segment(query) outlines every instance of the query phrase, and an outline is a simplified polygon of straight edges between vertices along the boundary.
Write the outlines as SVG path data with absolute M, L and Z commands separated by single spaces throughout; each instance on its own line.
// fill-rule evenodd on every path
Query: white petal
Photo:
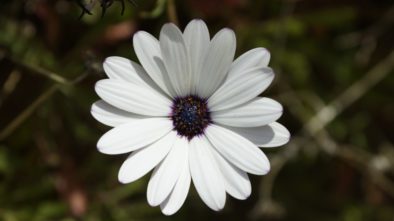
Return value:
M 203 136 L 193 138 L 190 142 L 190 151 L 189 158 L 190 170 L 193 182 L 198 193 L 201 198 L 207 206 L 216 211 L 221 210 L 224 206 L 226 197 L 224 183 L 222 175 L 212 154 L 213 148 L 207 139 Z
M 170 194 L 166 199 L 160 206 L 163 213 L 163 214 L 167 215 L 171 215 L 177 212 L 181 207 L 185 201 L 189 190 L 191 181 L 191 177 L 189 168 L 189 164 L 188 163 L 183 166 L 183 170 L 174 188 Z
M 258 175 L 263 175 L 269 172 L 270 168 L 270 164 L 267 157 L 265 155 L 258 147 L 248 140 L 232 131 L 219 126 L 213 124 L 207 127 L 205 133 L 209 140 L 219 153 L 234 165 L 246 172 Z
M 148 118 L 134 121 L 129 123 L 123 124 L 110 130 L 101 137 L 98 142 L 97 145 L 99 151 L 106 154 L 121 154 L 130 152 L 141 148 L 154 142 L 165 135 L 174 128 L 173 127 L 172 123 L 169 119 L 165 118 Z
M 172 147 L 177 135 L 175 131 L 171 131 L 166 135 L 158 140 L 154 143 L 146 147 L 136 151 L 131 154 L 122 165 L 120 169 L 118 174 L 118 178 L 121 183 L 130 183 L 142 177 L 160 163 L 168 153 Z
M 247 173 L 234 166 L 231 164 L 220 155 L 217 151 L 213 151 L 213 154 L 220 169 L 223 175 L 225 187 L 226 191 L 232 196 L 237 199 L 243 200 L 249 197 L 251 193 L 251 184 L 249 179 Z
M 245 70 L 241 74 L 235 75 L 231 78 L 227 79 L 221 87 L 210 97 L 208 101 L 208 105 L 211 111 L 215 111 L 228 109 L 239 105 L 247 102 L 254 98 L 264 91 L 270 84 L 274 78 L 274 74 L 271 68 L 265 67 L 258 67 Z
M 97 82 L 95 86 L 96 93 L 105 101 L 110 104 L 118 108 L 126 111 L 149 116 L 168 116 L 171 111 L 171 101 L 160 93 L 152 89 L 146 87 L 133 84 L 122 81 L 117 80 L 105 79 Z
M 200 79 L 201 71 L 203 64 L 210 42 L 210 38 L 209 31 L 206 25 L 202 20 L 198 19 L 194 19 L 187 25 L 183 34 L 186 46 L 188 50 L 188 53 L 190 57 L 192 89 L 189 93 L 197 93 L 196 88 Z
M 115 127 L 120 125 L 126 123 L 141 119 L 146 118 L 146 116 L 144 116 L 124 111 L 117 108 L 109 104 L 102 100 L 99 100 L 94 103 L 91 108 L 91 113 L 94 118 L 98 121 L 108 126 Z
M 229 126 L 242 127 L 256 127 L 266 125 L 270 123 L 274 122 L 282 116 L 283 109 L 282 105 L 274 100 L 267 98 L 261 98 L 259 97 L 254 99 L 250 102 L 239 106 L 234 108 L 225 110 L 212 112 L 211 116 L 214 122 L 217 123 Z
M 160 37 L 160 46 L 164 63 L 167 70 L 169 74 L 169 78 L 175 91 L 178 96 L 185 96 L 190 94 L 191 86 L 191 78 L 190 63 L 190 59 L 188 55 L 182 33 L 174 24 L 169 23 L 163 26 L 161 30 Z
M 235 52 L 236 44 L 236 40 L 234 32 L 232 30 L 225 28 L 218 32 L 214 37 L 210 43 L 204 62 L 204 64 L 202 68 L 198 86 L 197 89 L 197 94 L 202 97 L 207 98 L 212 95 L 217 88 L 222 84 L 227 74 L 233 60 Z
M 143 31 L 139 31 L 134 35 L 133 40 L 133 44 L 135 52 L 140 62 L 153 81 L 165 92 L 170 96 L 174 96 L 175 94 L 173 90 L 166 70 L 163 61 L 159 43 L 157 39 L 148 33 Z
M 103 67 L 106 73 L 110 79 L 121 80 L 129 82 L 134 84 L 147 86 L 148 88 L 152 88 L 161 91 L 161 89 L 153 81 L 142 67 L 138 64 L 128 59 L 121 57 L 114 56 L 106 58 L 104 62 Z
M 242 74 L 245 70 L 252 68 L 259 67 L 267 67 L 268 64 L 270 59 L 270 53 L 264 48 L 257 48 L 250 50 L 243 54 L 235 60 L 232 64 L 227 77 L 228 78 L 236 77 L 233 75 L 238 75 Z
M 178 137 L 175 141 L 173 146 L 166 158 L 162 162 L 154 171 L 149 182 L 147 191 L 147 195 L 148 203 L 152 206 L 156 206 L 162 203 L 172 191 L 183 170 L 183 169 L 188 162 L 188 152 L 189 154 L 188 141 L 184 138 Z
M 235 132 L 249 140 L 258 146 L 263 147 L 276 147 L 281 146 L 287 143 L 290 138 L 290 134 L 288 130 L 282 125 L 276 122 L 274 122 L 267 125 L 259 127 L 249 127 L 251 128 L 243 127 L 233 127 L 225 126 L 226 128 L 231 130 Z

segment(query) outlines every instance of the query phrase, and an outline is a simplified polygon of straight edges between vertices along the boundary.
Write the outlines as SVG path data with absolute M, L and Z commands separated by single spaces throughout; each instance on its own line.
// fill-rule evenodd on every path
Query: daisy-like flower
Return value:
M 122 154 L 132 152 L 120 168 L 118 178 L 121 183 L 131 183 L 153 170 L 147 189 L 147 201 L 152 206 L 159 206 L 164 214 L 170 215 L 178 211 L 185 201 L 192 181 L 199 195 L 208 207 L 217 211 L 224 207 L 227 193 L 237 199 L 246 199 L 251 193 L 251 185 L 247 173 L 261 175 L 268 173 L 270 169 L 269 159 L 258 147 L 276 147 L 288 142 L 290 135 L 287 129 L 275 121 L 281 116 L 283 109 L 279 103 L 269 98 L 257 97 L 270 85 L 275 75 L 269 66 L 270 53 L 265 48 L 255 48 L 245 53 L 235 60 L 236 40 L 234 32 L 226 28 L 222 29 L 211 40 L 206 24 L 200 20 L 192 20 L 183 33 L 173 24 L 167 24 L 162 27 L 159 41 L 147 32 L 140 31 L 135 34 L 133 40 L 134 49 L 141 65 L 122 57 L 108 57 L 104 63 L 104 69 L 109 78 L 96 82 L 95 90 L 101 99 L 92 105 L 91 114 L 100 122 L 113 128 L 100 138 L 97 145 L 99 151 L 106 154 Z

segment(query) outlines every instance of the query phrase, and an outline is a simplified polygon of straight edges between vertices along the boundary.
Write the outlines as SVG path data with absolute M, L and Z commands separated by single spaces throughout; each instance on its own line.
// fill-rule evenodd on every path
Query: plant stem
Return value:
M 168 0 L 167 5 L 167 9 L 168 19 L 173 23 L 176 25 L 179 25 L 178 16 L 177 16 L 175 0 Z
M 34 101 L 21 113 L 6 126 L 0 133 L 0 140 L 4 140 L 7 137 L 34 112 L 39 106 L 53 95 L 58 89 L 58 84 L 55 84 L 49 88 Z

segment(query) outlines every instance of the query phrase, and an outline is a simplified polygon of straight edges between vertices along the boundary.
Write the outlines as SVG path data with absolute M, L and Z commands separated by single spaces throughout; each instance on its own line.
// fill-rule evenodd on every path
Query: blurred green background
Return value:
M 76 1 L 54 0 L 0 0 L 0 220 L 10 221 L 83 220 L 93 221 L 144 220 L 249 220 L 356 221 L 363 220 L 394 221 L 394 89 L 394 5 L 392 0 L 367 1 L 363 0 L 185 0 L 136 0 L 136 6 L 125 0 L 124 16 L 119 1 L 115 1 L 101 18 L 100 3 L 93 0 L 84 3 L 96 2 L 91 15 L 86 14 L 80 19 L 81 10 Z M 150 208 L 145 197 L 148 176 L 127 186 L 117 182 L 117 172 L 126 156 L 110 156 L 101 154 L 95 149 L 98 138 L 109 129 L 95 121 L 90 115 L 90 105 L 99 98 L 94 91 L 94 82 L 105 77 L 101 65 L 106 56 L 115 55 L 137 60 L 132 48 L 132 34 L 138 30 L 145 30 L 157 36 L 162 25 L 170 20 L 175 21 L 176 17 L 182 29 L 192 18 L 200 18 L 206 21 L 212 35 L 223 27 L 233 28 L 237 36 L 237 55 L 256 47 L 266 47 L 272 54 L 271 64 L 278 75 L 272 85 L 264 94 L 281 102 L 285 108 L 284 115 L 279 121 L 292 131 L 292 139 L 286 146 L 265 150 L 272 164 L 272 173 L 262 177 L 252 176 L 253 194 L 248 200 L 238 201 L 228 197 L 224 211 L 214 212 L 206 207 L 192 188 L 182 209 L 172 217 L 164 217 L 158 208 Z

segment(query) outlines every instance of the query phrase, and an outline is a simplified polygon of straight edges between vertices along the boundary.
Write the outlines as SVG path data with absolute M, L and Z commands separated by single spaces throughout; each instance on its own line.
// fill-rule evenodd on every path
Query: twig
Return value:
M 276 155 L 272 160 L 273 162 L 279 162 L 279 165 L 283 165 L 290 159 L 296 156 L 301 149 L 300 147 L 313 145 L 313 143 L 317 143 L 322 149 L 326 153 L 343 159 L 347 162 L 352 162 L 351 165 L 362 173 L 367 174 L 368 177 L 374 177 L 370 180 L 387 193 L 394 197 L 394 185 L 382 172 L 370 167 L 370 164 L 373 158 L 368 153 L 359 149 L 350 147 L 339 147 L 331 138 L 324 128 L 329 123 L 339 114 L 353 103 L 380 81 L 393 69 L 394 52 L 385 59 L 374 67 L 361 79 L 355 83 L 347 90 L 336 98 L 330 105 L 327 105 L 322 108 L 316 109 L 317 114 L 310 119 L 316 119 L 320 112 L 329 107 L 335 107 L 339 109 L 336 114 L 331 116 L 330 121 L 320 122 L 321 126 L 318 130 L 312 127 L 305 126 L 301 133 L 304 138 L 306 136 L 310 138 L 303 139 L 298 142 L 294 142 L 294 136 L 292 142 L 297 144 L 291 148 L 291 152 L 287 149 L 283 151 L 281 155 Z M 304 111 L 296 111 L 297 108 L 291 108 L 291 111 L 297 116 L 306 121 L 304 113 L 305 113 L 305 106 L 303 106 L 301 100 L 293 90 L 288 86 L 290 98 L 286 100 L 292 104 L 304 109 Z M 275 174 L 272 179 L 268 179 L 267 182 L 271 182 L 270 185 L 265 184 L 264 188 L 266 193 L 272 189 L 272 184 L 274 182 Z M 319 99 L 316 105 L 311 105 L 318 108 L 322 103 Z M 315 100 L 319 98 L 316 97 L 311 97 Z M 274 172 L 279 173 L 276 169 Z
M 279 155 L 277 155 L 271 160 L 274 162 L 279 162 L 279 166 L 285 164 L 288 160 L 294 157 L 298 154 L 302 147 L 312 145 L 316 143 L 322 148 L 321 150 L 328 154 L 338 157 L 345 160 L 345 162 L 351 162 L 351 166 L 355 168 L 362 173 L 374 178 L 370 180 L 387 193 L 394 197 L 394 183 L 389 180 L 381 171 L 370 167 L 370 164 L 372 160 L 372 156 L 365 151 L 358 148 L 350 147 L 340 147 L 330 136 L 324 128 L 329 122 L 328 122 L 319 130 L 313 130 L 313 128 L 305 127 L 301 132 L 301 136 L 305 138 L 305 136 L 309 138 L 298 140 L 300 141 L 295 141 L 294 136 L 292 140 L 295 145 L 290 146 Z M 342 105 L 342 111 L 351 105 L 351 103 L 360 98 L 361 98 L 362 94 L 358 93 L 357 96 L 349 98 L 349 96 L 355 94 L 353 93 L 347 92 L 355 90 L 350 88 L 357 88 L 360 82 L 368 82 L 369 87 L 365 90 L 371 89 L 372 85 L 378 83 L 375 81 L 371 81 L 369 77 L 367 77 L 370 73 L 374 73 L 378 75 L 378 77 L 384 75 L 383 73 L 377 74 L 381 71 L 386 70 L 383 66 L 389 65 L 393 55 L 391 54 L 381 63 L 372 68 L 365 77 L 358 81 L 335 100 L 344 101 L 346 105 Z M 297 106 L 304 107 L 296 92 L 291 91 L 291 98 L 287 101 L 290 102 L 290 99 L 293 105 L 296 101 Z M 294 112 L 293 107 L 292 109 L 293 113 L 300 118 L 305 120 L 304 111 Z M 272 188 L 270 184 L 263 187 L 268 191 Z M 318 105 L 311 105 L 316 107 L 321 105 L 322 101 L 317 101 Z M 274 182 L 274 180 L 267 180 L 270 182 Z M 328 106 L 330 105 L 326 105 L 321 110 Z M 319 98 L 313 97 L 314 100 Z M 317 108 L 316 112 L 320 112 Z M 275 170 L 276 174 L 279 171 Z M 365 85 L 364 83 L 360 85 Z
M 21 62 L 17 60 L 12 58 L 8 58 L 9 60 L 10 61 L 17 66 L 17 68 L 24 72 L 40 75 L 45 77 L 55 82 L 56 83 L 66 85 L 72 85 L 74 84 L 73 80 L 69 80 L 63 77 L 58 74 L 53 72 L 34 65 Z
M 394 52 L 391 52 L 391 54 L 365 74 L 365 76 L 356 82 L 351 86 L 344 92 L 335 99 L 328 105 L 322 108 L 316 115 L 312 117 L 306 125 L 304 129 L 310 131 L 312 135 L 315 134 L 323 128 L 334 119 L 348 107 L 356 101 L 361 97 L 374 86 L 386 77 L 393 70 L 394 66 Z
M 75 78 L 76 79 L 69 80 L 55 73 L 33 65 L 23 63 L 10 59 L 13 63 L 17 65 L 20 70 L 26 72 L 40 75 L 45 77 L 55 82 L 55 84 L 53 85 L 42 94 L 14 119 L 0 132 L 0 140 L 4 140 L 7 137 L 19 126 L 44 102 L 48 99 L 58 90 L 60 85 L 64 85 L 71 86 L 77 84 L 88 76 L 90 72 L 86 71 L 81 75 Z
M 272 201 L 272 193 L 273 185 L 278 174 L 289 159 L 297 155 L 303 146 L 311 145 L 311 142 L 316 142 L 321 146 L 326 153 L 333 154 L 344 159 L 347 159 L 354 154 L 349 151 L 343 151 L 342 148 L 337 148 L 337 144 L 329 138 L 329 136 L 323 128 L 334 119 L 342 112 L 362 96 L 391 72 L 394 66 L 394 51 L 389 56 L 374 67 L 361 79 L 355 83 L 347 90 L 335 99 L 328 105 L 323 107 L 309 121 L 303 129 L 301 133 L 313 139 L 303 139 L 297 144 L 293 136 L 292 142 L 281 154 L 275 155 L 272 161 L 273 166 L 272 175 L 268 175 L 262 184 L 261 189 L 262 195 L 260 201 L 257 205 L 263 205 L 265 203 Z M 294 114 L 302 119 L 307 120 L 305 113 L 306 111 L 302 101 L 291 88 L 290 86 L 285 83 L 286 89 L 290 89 L 290 98 L 286 99 L 300 109 L 292 108 L 290 109 Z M 391 182 L 382 174 L 374 171 L 377 178 L 372 181 L 388 193 L 393 196 L 394 190 Z M 282 14 L 282 26 L 285 19 L 294 9 L 294 5 L 286 5 Z M 286 36 L 278 35 L 278 50 L 283 50 L 286 42 Z M 262 212 L 260 206 L 256 206 L 254 212 L 257 215 Z M 363 164 L 371 162 L 368 160 L 364 161 L 357 160 L 358 164 L 363 163 Z M 320 139 L 322 135 L 326 139 Z M 280 73 L 280 67 L 277 68 Z M 369 172 L 372 176 L 374 173 Z
M 0 140 L 4 140 L 7 137 L 21 124 L 36 110 L 39 106 L 54 94 L 58 89 L 59 88 L 57 84 L 55 84 L 48 89 L 42 94 L 30 105 L 12 121 L 1 131 L 0 136 Z

